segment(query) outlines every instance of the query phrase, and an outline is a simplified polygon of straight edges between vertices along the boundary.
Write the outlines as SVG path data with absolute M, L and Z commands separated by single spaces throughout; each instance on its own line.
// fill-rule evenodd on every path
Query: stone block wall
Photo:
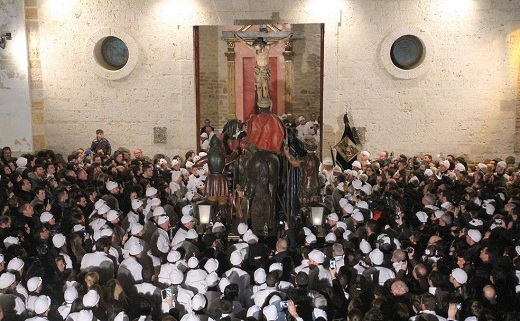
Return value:
M 326 2 L 316 0 L 216 1 L 212 2 L 155 0 L 130 2 L 85 0 L 56 1 L 50 0 L 26 0 L 28 35 L 30 70 L 26 66 L 11 78 L 7 76 L 6 51 L 0 51 L 0 79 L 2 98 L 0 128 L 11 135 L 4 144 L 10 144 L 20 137 L 26 137 L 31 149 L 40 148 L 41 143 L 31 142 L 32 129 L 46 147 L 62 152 L 88 146 L 97 128 L 103 128 L 113 147 L 141 147 L 148 156 L 160 151 L 171 156 L 196 146 L 197 125 L 195 116 L 193 25 L 233 25 L 236 20 L 255 20 L 294 23 L 325 23 L 324 74 L 323 146 L 337 142 L 343 131 L 342 116 L 348 111 L 353 126 L 365 128 L 365 149 L 375 153 L 383 149 L 409 155 L 419 153 L 442 154 L 467 154 L 472 159 L 518 155 L 517 114 L 519 96 L 520 0 L 331 0 Z M 122 30 L 135 40 L 138 55 L 135 67 L 126 77 L 115 81 L 99 77 L 87 60 L 93 49 L 88 40 L 99 30 L 106 27 Z M 406 73 L 393 70 L 388 63 L 387 44 L 396 33 L 413 31 L 427 44 L 426 53 L 427 67 L 418 72 Z M 20 21 L 26 18 L 18 0 L 0 0 L 0 5 L 12 12 L 3 16 L 13 21 Z M 167 127 L 167 144 L 153 144 L 153 127 Z M 4 111 L 12 100 L 23 114 Z M 31 119 L 30 110 L 43 110 L 43 117 Z M 31 74 L 31 103 L 28 98 L 27 76 Z M 216 92 L 216 96 L 221 104 L 226 93 Z M 22 120 L 26 126 L 11 126 Z M 6 87 L 6 79 L 17 84 Z M 222 51 L 223 69 L 226 61 Z M 44 124 L 40 132 L 40 120 Z

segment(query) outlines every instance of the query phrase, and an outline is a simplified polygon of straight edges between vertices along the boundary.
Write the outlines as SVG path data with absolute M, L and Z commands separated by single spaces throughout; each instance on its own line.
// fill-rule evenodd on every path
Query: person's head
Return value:
M 10 148 L 11 147 L 6 146 L 4 148 L 3 146 L 2 153 L 2 157 L 7 160 L 11 160 L 10 159 L 12 156 L 12 152 Z
M 35 196 L 41 200 L 44 200 L 46 197 L 46 191 L 44 187 L 39 186 L 35 188 Z
M 39 178 L 43 178 L 45 173 L 45 172 L 44 168 L 42 164 L 36 164 L 33 168 L 33 173 Z
M 397 280 L 393 282 L 391 286 L 391 293 L 395 296 L 401 296 L 407 293 L 408 293 L 409 289 L 405 282 L 404 282 L 401 280 Z
M 100 139 L 104 138 L 104 131 L 102 129 L 98 129 L 97 131 L 96 129 L 96 136 L 99 140 Z
M 268 45 L 266 41 L 262 37 L 258 37 L 253 41 L 252 46 L 256 48 L 254 49 L 258 49 L 256 50 L 266 47 Z
M 279 238 L 276 244 L 276 250 L 277 252 L 281 252 L 286 251 L 288 247 L 288 243 L 287 239 L 283 238 Z
M 436 297 L 433 295 L 429 293 L 427 293 L 422 295 L 421 296 L 420 301 L 420 305 L 422 310 L 427 310 L 434 311 L 436 307 Z
M 64 257 L 61 255 L 57 255 L 54 260 L 57 268 L 59 272 L 64 272 L 66 268 L 66 263 Z
M 99 282 L 99 274 L 96 272 L 89 272 L 85 274 L 84 279 L 86 285 L 88 290 L 89 289 L 93 287 L 93 286 L 98 284 Z

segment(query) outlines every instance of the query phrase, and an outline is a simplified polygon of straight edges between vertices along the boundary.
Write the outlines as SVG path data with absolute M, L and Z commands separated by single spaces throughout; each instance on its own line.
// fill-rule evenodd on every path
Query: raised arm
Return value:
M 237 32 L 233 32 L 233 33 L 235 36 L 239 41 L 240 42 L 246 45 L 249 49 L 254 51 L 255 49 L 254 47 L 238 35 Z
M 293 37 L 293 35 L 292 33 L 286 37 L 283 38 L 278 40 L 279 41 L 276 41 L 272 43 L 268 44 L 268 46 L 267 46 L 269 49 L 281 43 L 284 43 L 289 40 Z

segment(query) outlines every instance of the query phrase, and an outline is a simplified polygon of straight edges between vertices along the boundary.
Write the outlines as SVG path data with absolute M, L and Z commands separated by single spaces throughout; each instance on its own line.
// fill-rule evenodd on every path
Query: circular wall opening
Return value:
M 425 75 L 433 63 L 435 54 L 434 41 L 430 34 L 426 31 L 416 26 L 404 26 L 393 31 L 386 36 L 382 41 L 379 50 L 379 56 L 383 67 L 389 74 L 397 79 L 413 79 Z
M 138 47 L 136 42 L 132 37 L 122 30 L 114 28 L 104 28 L 95 32 L 86 43 L 86 57 L 95 73 L 99 76 L 111 80 L 117 80 L 125 78 L 133 71 L 137 64 L 138 58 Z
M 417 37 L 412 35 L 405 35 L 398 38 L 392 45 L 390 52 L 390 56 L 392 61 L 395 66 L 401 69 L 406 70 L 410 70 L 415 68 L 419 66 L 424 60 L 424 45 L 422 41 Z
M 127 45 L 120 39 L 116 37 L 111 36 L 104 39 L 101 45 L 101 54 L 103 61 L 113 69 L 111 70 L 118 70 L 124 67 L 128 61 L 129 53 Z

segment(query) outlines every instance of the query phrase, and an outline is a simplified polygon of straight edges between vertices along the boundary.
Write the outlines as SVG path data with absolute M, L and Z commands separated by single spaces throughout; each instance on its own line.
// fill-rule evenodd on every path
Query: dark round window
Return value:
M 421 40 L 415 36 L 411 35 L 404 35 L 396 40 L 393 44 L 390 53 L 391 59 L 394 65 L 401 69 L 408 70 L 413 69 L 417 67 L 422 63 L 424 56 L 424 48 L 423 44 Z
M 124 67 L 128 61 L 129 53 L 127 45 L 120 39 L 116 37 L 111 36 L 106 38 L 103 42 L 101 47 L 101 51 L 103 59 L 108 65 L 112 67 L 116 70 L 120 69 Z

